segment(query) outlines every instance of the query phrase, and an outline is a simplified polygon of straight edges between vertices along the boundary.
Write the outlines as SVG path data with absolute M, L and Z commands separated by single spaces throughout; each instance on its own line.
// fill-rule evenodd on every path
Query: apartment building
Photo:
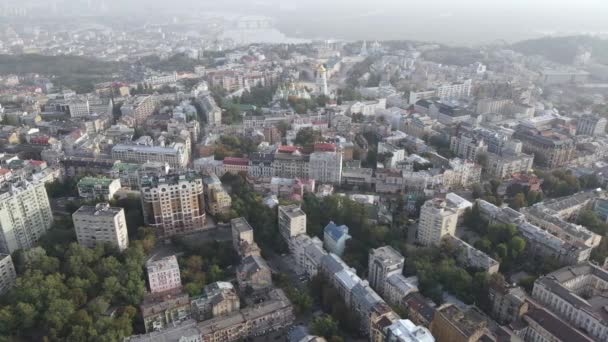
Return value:
M 175 255 L 173 255 L 157 260 L 150 260 L 146 263 L 146 267 L 148 276 L 148 281 L 151 293 L 162 293 L 174 290 L 178 290 L 182 287 L 179 267 L 177 259 Z
M 50 205 L 44 182 L 32 183 L 18 179 L 14 179 L 4 183 L 0 189 L 0 253 L 10 254 L 19 249 L 28 249 L 34 246 L 37 242 L 51 226 L 53 222 L 53 217 Z
M 376 249 L 372 249 L 369 254 L 368 265 L 368 276 L 367 278 L 371 287 L 377 291 L 381 296 L 385 296 L 387 280 L 392 274 L 401 274 L 403 269 L 405 259 L 400 253 L 390 246 L 385 246 Z
M 139 95 L 129 98 L 121 107 L 121 115 L 122 113 L 121 122 L 129 123 L 131 127 L 143 124 L 146 119 L 152 115 L 160 103 L 154 95 Z
M 322 183 L 337 184 L 341 184 L 342 168 L 342 154 L 338 152 L 313 152 L 309 157 L 309 171 L 308 176 L 318 182 Z
M 606 311 L 606 298 L 604 294 L 608 288 L 608 271 L 592 263 L 583 263 L 575 266 L 568 266 L 539 278 L 535 281 L 532 293 L 533 298 L 544 305 L 557 315 L 577 328 L 583 331 L 590 337 L 599 341 L 608 341 L 608 319 Z
M 421 209 L 417 235 L 418 242 L 426 246 L 436 245 L 437 247 L 441 242 L 443 237 L 447 235 L 454 235 L 458 218 L 458 213 L 447 206 L 445 200 L 439 199 L 432 199 L 425 202 Z
M 77 211 L 72 214 L 73 221 L 78 243 L 83 246 L 90 248 L 94 248 L 98 243 L 107 243 L 115 246 L 121 251 L 125 250 L 129 244 L 127 225 L 123 208 L 113 207 L 106 203 L 100 203 L 95 206 L 82 206 Z
M 154 146 L 127 144 L 118 144 L 113 146 L 112 151 L 112 158 L 124 162 L 129 162 L 143 164 L 147 162 L 157 162 L 169 164 L 171 168 L 178 169 L 183 169 L 187 167 L 190 157 L 190 153 L 183 143 L 176 142 L 166 146 Z
M 295 205 L 279 206 L 278 215 L 279 232 L 292 249 L 290 241 L 299 235 L 306 234 L 306 215 L 299 205 Z
M 514 133 L 513 138 L 521 140 L 523 144 L 522 152 L 534 155 L 534 161 L 540 166 L 551 168 L 557 168 L 566 165 L 573 158 L 576 147 L 574 140 L 563 134 L 551 130 L 541 131 L 520 126 Z
M 203 183 L 201 178 L 196 172 L 173 173 L 165 176 L 146 176 L 141 179 L 141 195 L 144 219 L 146 224 L 156 229 L 160 236 L 169 237 L 180 234 L 184 234 L 205 229 L 205 207 Z
M 10 290 L 15 283 L 17 277 L 14 265 L 10 254 L 0 254 L 0 295 L 4 294 Z
M 450 143 L 450 149 L 454 152 L 456 156 L 465 160 L 472 161 L 477 161 L 478 156 L 488 151 L 488 146 L 484 141 L 473 136 L 468 135 L 464 134 L 460 134 L 460 135 L 452 137 Z
M 240 301 L 237 293 L 233 285 L 229 282 L 215 282 L 208 285 L 206 285 L 201 296 L 195 298 L 191 301 L 192 313 L 193 316 L 196 320 L 201 321 L 229 314 L 240 309 Z
M 77 185 L 78 193 L 80 197 L 87 199 L 99 199 L 110 200 L 114 198 L 114 194 L 121 188 L 121 184 L 119 179 L 115 179 L 103 177 L 85 177 L 80 179 Z
M 577 119 L 576 134 L 578 135 L 582 135 L 597 136 L 606 134 L 606 127 L 608 123 L 608 119 L 601 117 L 597 115 L 585 115 Z

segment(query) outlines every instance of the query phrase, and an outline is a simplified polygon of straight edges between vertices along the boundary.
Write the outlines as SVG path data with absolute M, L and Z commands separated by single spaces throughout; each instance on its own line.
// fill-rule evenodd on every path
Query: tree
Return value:
M 522 254 L 525 249 L 526 243 L 524 239 L 518 236 L 514 236 L 509 243 L 509 248 L 512 258 L 516 258 Z
M 513 209 L 518 210 L 523 207 L 526 207 L 528 204 L 525 196 L 522 192 L 518 192 L 511 201 L 510 205 Z
M 338 330 L 338 326 L 335 320 L 329 315 L 323 315 L 314 318 L 311 322 L 309 327 L 312 334 L 319 336 L 326 337 L 324 338 L 329 338 L 337 334 Z

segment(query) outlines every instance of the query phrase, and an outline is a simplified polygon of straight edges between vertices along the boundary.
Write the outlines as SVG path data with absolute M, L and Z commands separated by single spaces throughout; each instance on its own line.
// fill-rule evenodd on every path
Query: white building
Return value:
M 401 274 L 403 269 L 404 262 L 404 258 L 400 253 L 390 246 L 385 246 L 376 249 L 372 249 L 369 254 L 368 266 L 368 279 L 370 286 L 376 290 L 382 297 L 385 293 L 385 286 L 387 282 L 387 278 L 393 274 Z
M 309 177 L 320 183 L 340 184 L 342 172 L 342 154 L 337 152 L 314 152 L 310 154 L 309 165 Z
M 0 252 L 9 254 L 18 249 L 30 249 L 51 226 L 53 222 L 53 217 L 45 186 L 43 182 L 33 183 L 17 180 L 18 181 L 8 182 L 0 189 Z
M 10 254 L 0 254 L 0 295 L 5 294 L 15 283 L 17 277 L 13 262 Z
M 121 251 L 125 250 L 128 246 L 128 234 L 125 216 L 123 208 L 111 207 L 106 203 L 101 203 L 94 206 L 81 206 L 72 216 L 77 238 L 79 244 L 86 247 L 93 248 L 99 243 L 108 243 L 117 247 Z
M 606 298 L 604 294 L 608 289 L 608 271 L 596 265 L 588 263 L 565 267 L 540 278 L 535 281 L 532 293 L 533 298 L 544 305 L 554 313 L 574 326 L 585 332 L 591 337 L 599 341 L 608 341 L 608 321 L 606 317 Z
M 425 202 L 421 209 L 417 237 L 418 242 L 426 246 L 434 245 L 436 246 L 440 244 L 442 239 L 445 235 L 454 235 L 458 218 L 457 212 L 447 206 L 445 201 L 441 199 L 432 199 Z
M 306 234 L 306 215 L 302 209 L 297 205 L 293 204 L 295 205 L 279 206 L 278 217 L 279 231 L 282 236 L 287 242 L 291 246 L 290 240 L 297 236 L 302 234 Z
M 389 326 L 385 328 L 386 342 L 434 342 L 435 340 L 430 331 L 426 328 L 422 326 L 417 326 L 411 321 L 406 319 L 402 319 L 395 322 Z
M 323 256 L 328 255 L 323 248 L 323 243 L 319 238 L 315 237 L 311 238 L 308 235 L 304 234 L 303 235 L 299 235 L 293 239 L 292 244 L 293 251 L 292 253 L 296 261 L 296 263 L 300 271 L 309 277 L 315 276 L 318 272 Z
M 183 143 L 174 143 L 168 146 L 151 146 L 141 145 L 119 144 L 115 145 L 112 149 L 112 158 L 116 160 L 120 160 L 124 162 L 130 162 L 142 164 L 149 162 L 155 162 L 168 163 L 172 168 L 179 169 L 184 169 L 188 165 L 190 157 L 190 152 L 188 151 Z
M 472 80 L 470 79 L 464 80 L 466 81 L 450 84 L 442 85 L 432 90 L 421 91 L 419 92 L 411 91 L 409 97 L 409 104 L 415 104 L 419 101 L 425 99 L 430 99 L 436 97 L 442 100 L 446 100 L 461 99 L 465 98 L 470 97 L 472 86 Z
M 182 288 L 181 287 L 181 280 L 179 267 L 177 259 L 175 255 L 173 255 L 157 260 L 151 260 L 146 263 L 147 274 L 151 293 L 161 293 Z

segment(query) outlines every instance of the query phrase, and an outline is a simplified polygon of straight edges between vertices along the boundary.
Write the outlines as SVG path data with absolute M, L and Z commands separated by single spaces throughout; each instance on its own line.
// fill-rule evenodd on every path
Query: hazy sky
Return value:
M 450 43 L 465 44 L 494 41 L 504 39 L 509 41 L 537 36 L 545 33 L 608 32 L 608 0 L 414 0 L 199 0 L 0 0 L 0 8 L 2 3 L 55 2 L 61 9 L 76 5 L 95 6 L 103 2 L 109 8 L 119 12 L 134 9 L 153 8 L 160 16 L 182 10 L 223 11 L 274 16 L 279 28 L 289 34 L 307 38 L 338 38 L 351 40 L 368 39 L 404 39 L 429 40 Z

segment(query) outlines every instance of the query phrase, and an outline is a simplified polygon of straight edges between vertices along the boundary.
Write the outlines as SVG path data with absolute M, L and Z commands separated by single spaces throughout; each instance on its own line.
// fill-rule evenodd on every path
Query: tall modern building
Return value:
M 295 237 L 302 234 L 306 234 L 306 215 L 299 205 L 295 205 L 279 206 L 278 218 L 279 226 L 279 231 L 283 238 L 289 243 L 290 240 Z
M 9 254 L 0 254 L 0 295 L 5 293 L 15 284 L 16 278 L 16 273 L 12 259 Z
M 157 229 L 159 235 L 166 237 L 192 232 L 205 229 L 205 209 L 203 184 L 201 176 L 194 172 L 185 172 L 162 176 L 142 177 L 140 185 L 143 210 L 145 224 Z
M 121 251 L 125 250 L 128 246 L 128 234 L 125 216 L 123 208 L 110 207 L 108 203 L 101 203 L 94 206 L 81 206 L 72 216 L 77 238 L 79 244 L 86 247 L 93 248 L 99 243 L 109 243 L 116 246 Z
M 6 183 L 0 190 L 0 252 L 10 254 L 18 249 L 30 249 L 39 239 L 51 226 L 53 222 L 53 218 L 47 193 L 43 182 L 33 183 L 20 180 Z
M 384 296 L 384 290 L 387 279 L 390 275 L 397 274 L 401 274 L 404 266 L 404 257 L 392 247 L 388 246 L 370 250 L 368 266 L 368 281 L 371 287 L 377 291 L 382 296 Z
M 606 133 L 606 128 L 608 121 L 606 118 L 594 115 L 586 115 L 581 117 L 577 120 L 576 135 L 588 135 L 592 136 L 603 135 Z
M 450 208 L 447 207 L 445 201 L 441 199 L 432 199 L 425 202 L 421 209 L 418 230 L 418 241 L 425 246 L 438 245 L 441 243 L 441 239 L 446 235 L 454 235 L 458 217 L 458 213 Z

